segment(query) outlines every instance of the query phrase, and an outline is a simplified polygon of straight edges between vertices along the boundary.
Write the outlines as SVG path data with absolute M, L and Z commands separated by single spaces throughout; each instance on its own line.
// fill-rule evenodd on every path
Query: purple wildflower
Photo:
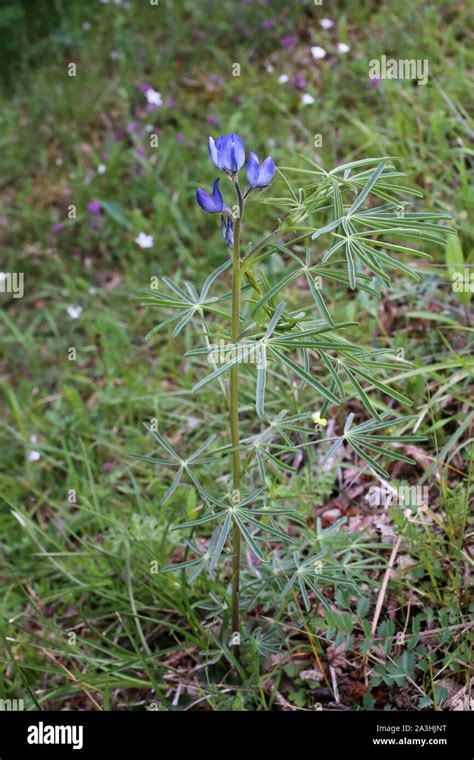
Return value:
M 90 214 L 94 216 L 96 216 L 100 215 L 102 211 L 102 207 L 100 202 L 95 200 L 91 201 L 87 203 L 87 208 Z
M 292 82 L 294 88 L 297 89 L 305 89 L 307 84 L 306 81 L 304 74 L 301 72 L 299 72 L 294 75 Z
M 281 44 L 284 49 L 288 50 L 292 50 L 295 48 L 296 44 L 296 37 L 293 35 L 287 35 L 281 38 Z

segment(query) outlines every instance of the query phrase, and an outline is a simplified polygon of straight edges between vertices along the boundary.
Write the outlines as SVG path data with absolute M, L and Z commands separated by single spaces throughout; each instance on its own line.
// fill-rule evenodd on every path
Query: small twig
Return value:
M 390 576 L 401 542 L 401 535 L 399 535 L 393 547 L 389 560 L 387 568 L 384 575 L 378 596 L 373 621 L 372 620 L 371 632 L 372 636 L 375 634 L 383 604 Z
M 339 703 L 340 701 L 337 683 L 336 672 L 334 667 L 330 666 L 329 667 L 329 672 L 330 672 L 333 689 L 335 699 L 336 703 Z
M 69 680 L 70 680 L 80 689 L 84 692 L 99 711 L 103 711 L 103 708 L 90 693 L 89 688 L 94 689 L 100 692 L 101 690 L 89 683 L 88 687 L 73 673 L 50 652 L 45 647 L 40 647 L 41 651 L 58 666 L 64 670 Z
M 392 550 L 389 560 L 382 582 L 377 599 L 376 606 L 371 628 L 371 635 L 374 636 L 376 631 L 386 592 L 389 580 L 401 542 L 401 535 L 398 535 Z M 368 656 L 366 655 L 363 661 L 363 671 L 364 681 L 367 686 L 368 683 L 367 668 Z
M 313 640 L 313 635 L 304 620 L 303 614 L 296 594 L 293 588 L 292 592 L 303 623 L 304 631 L 308 637 L 309 643 L 316 661 L 318 667 L 323 676 L 323 677 L 329 689 L 330 687 L 329 681 L 325 670 L 320 658 Z

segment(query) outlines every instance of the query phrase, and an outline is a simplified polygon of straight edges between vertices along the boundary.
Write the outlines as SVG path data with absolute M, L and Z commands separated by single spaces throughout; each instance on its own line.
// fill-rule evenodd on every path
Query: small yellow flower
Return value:
M 326 426 L 327 424 L 327 419 L 320 416 L 319 412 L 316 412 L 312 414 L 312 422 L 316 425 L 320 424 L 318 425 Z

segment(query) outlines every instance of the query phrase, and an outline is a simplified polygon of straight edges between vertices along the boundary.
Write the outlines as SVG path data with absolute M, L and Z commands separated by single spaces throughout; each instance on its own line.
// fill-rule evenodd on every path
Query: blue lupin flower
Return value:
M 234 242 L 233 226 L 233 222 L 231 217 L 221 216 L 221 228 L 225 241 L 228 245 L 232 247 Z
M 231 133 L 228 135 L 222 135 L 215 140 L 209 136 L 208 146 L 211 159 L 218 168 L 226 173 L 235 174 L 240 170 L 245 162 L 245 149 L 243 141 L 238 135 Z
M 224 202 L 224 200 L 219 188 L 219 178 L 214 181 L 212 196 L 204 190 L 200 188 L 196 190 L 196 199 L 203 210 L 208 213 L 231 213 L 230 209 Z
M 247 176 L 251 189 L 263 188 L 268 187 L 272 181 L 276 170 L 274 162 L 270 156 L 266 158 L 260 166 L 258 156 L 254 153 L 250 151 L 246 169 Z

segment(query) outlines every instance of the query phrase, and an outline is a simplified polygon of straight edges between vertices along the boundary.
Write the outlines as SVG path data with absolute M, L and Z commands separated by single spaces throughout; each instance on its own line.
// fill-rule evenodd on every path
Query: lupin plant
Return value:
M 444 214 L 408 210 L 403 194 L 422 195 L 398 182 L 403 174 L 395 169 L 392 157 L 370 158 L 349 162 L 328 172 L 312 159 L 304 158 L 306 168 L 283 167 L 277 170 L 271 156 L 262 161 L 250 151 L 245 168 L 247 185 L 243 190 L 240 177 L 246 161 L 244 141 L 236 134 L 209 138 L 209 158 L 227 178 L 235 195 L 235 205 L 226 205 L 217 177 L 211 193 L 197 189 L 197 202 L 206 213 L 219 215 L 225 243 L 232 253 L 207 279 L 199 293 L 189 281 L 182 287 L 163 276 L 167 292 L 146 291 L 142 303 L 171 310 L 171 314 L 148 334 L 174 323 L 173 337 L 192 324 L 201 343 L 185 355 L 208 360 L 212 370 L 194 384 L 195 394 L 208 384 L 218 384 L 228 409 L 228 443 L 215 447 L 216 434 L 210 435 L 194 453 L 181 457 L 154 426 L 146 426 L 167 457 L 138 457 L 162 466 L 174 466 L 177 472 L 162 500 L 162 505 L 172 497 L 184 476 L 190 481 L 202 500 L 203 516 L 175 525 L 175 529 L 214 528 L 206 551 L 188 540 L 186 561 L 161 569 L 186 572 L 190 583 L 203 571 L 215 578 L 220 559 L 230 586 L 231 629 L 223 635 L 239 659 L 242 608 L 256 601 L 255 586 L 274 584 L 284 600 L 290 593 L 310 611 L 313 601 L 330 608 L 324 588 L 342 586 L 356 592 L 373 560 L 349 559 L 339 528 L 343 520 L 325 531 L 317 525 L 316 554 L 285 552 L 288 545 L 295 550 L 295 526 L 307 527 L 305 518 L 290 504 L 275 505 L 272 495 L 272 474 L 296 472 L 288 458 L 319 445 L 323 447 L 322 463 L 331 461 L 343 443 L 371 470 L 384 479 L 390 478 L 383 461 L 415 462 L 390 446 L 422 440 L 408 431 L 415 416 L 397 414 L 390 406 L 394 401 L 409 408 L 412 401 L 379 375 L 411 366 L 388 349 L 370 349 L 354 343 L 343 334 L 359 323 L 335 321 L 322 284 L 330 281 L 349 291 L 360 290 L 378 299 L 391 282 L 388 270 L 395 269 L 419 281 L 419 274 L 400 260 L 400 254 L 430 258 L 422 250 L 405 245 L 406 239 L 440 244 L 449 228 L 439 226 Z M 263 200 L 283 212 L 272 232 L 246 247 L 241 244 L 246 207 L 271 185 L 277 172 L 288 192 L 283 196 Z M 291 414 L 284 408 L 271 417 L 264 408 L 268 377 L 286 380 L 299 397 L 307 392 L 306 410 Z M 219 481 L 227 484 L 226 494 L 205 488 L 198 476 L 199 465 L 229 463 Z M 283 290 L 303 277 L 310 303 L 292 305 L 281 298 Z M 246 588 L 241 590 L 242 541 L 259 567 Z M 274 255 L 283 257 L 287 267 L 273 284 L 262 265 Z M 213 592 L 210 603 L 202 605 L 212 617 L 224 615 L 229 606 L 225 587 L 220 600 Z M 354 424 L 353 412 L 342 422 L 336 414 L 356 398 L 369 417 Z M 254 415 L 242 407 L 242 365 L 246 365 L 245 381 L 254 384 Z M 231 272 L 231 290 L 211 297 L 210 290 L 223 277 L 227 283 Z M 329 416 L 343 427 L 334 436 L 323 436 Z M 257 647 L 271 648 L 266 634 L 256 628 Z M 302 179 L 296 189 L 288 175 L 297 173 Z M 350 547 L 356 546 L 361 536 L 350 534 Z M 330 237 L 330 244 L 322 251 L 319 242 Z M 243 438 L 239 426 L 242 421 L 249 427 Z M 256 378 L 249 376 L 252 365 L 256 364 Z M 219 336 L 219 345 L 211 343 L 210 336 Z M 394 433 L 395 424 L 404 432 Z

